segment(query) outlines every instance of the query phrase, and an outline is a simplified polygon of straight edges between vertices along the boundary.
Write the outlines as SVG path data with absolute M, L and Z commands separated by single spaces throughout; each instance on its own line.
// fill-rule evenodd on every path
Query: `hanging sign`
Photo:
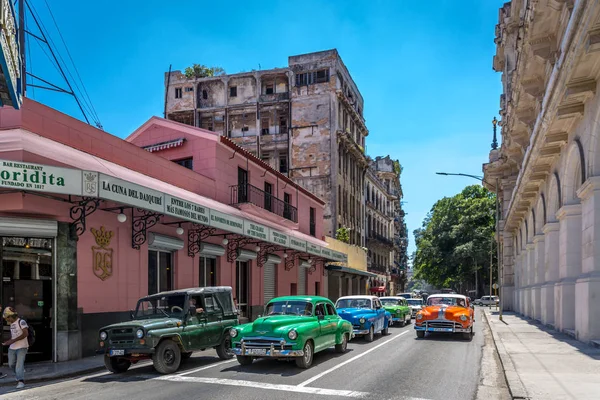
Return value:
M 2 72 L 0 75 L 0 102 L 2 106 L 7 105 L 19 109 L 22 103 L 21 62 L 18 40 L 17 39 L 17 26 L 15 14 L 12 1 L 8 0 L 0 0 L 0 64 Z
M 244 234 L 251 237 L 266 241 L 269 239 L 269 228 L 259 224 L 244 220 Z
M 289 243 L 290 239 L 288 235 L 284 234 L 273 229 L 270 229 L 270 232 L 269 241 L 275 244 L 286 247 L 289 247 Z
M 244 234 L 244 220 L 240 218 L 232 216 L 214 210 L 210 210 L 210 226 L 222 229 L 231 232 L 240 234 Z
M 111 200 L 157 212 L 164 213 L 165 209 L 164 204 L 164 194 L 158 191 L 116 178 L 102 174 L 100 174 L 100 178 L 99 197 L 106 199 Z
M 0 187 L 31 191 L 40 191 L 52 193 L 81 195 L 82 191 L 82 171 L 78 170 L 28 163 L 17 161 L 10 161 L 2 160 L 0 163 Z
M 322 254 L 322 249 L 320 246 L 312 244 L 313 243 L 306 242 L 306 249 L 308 253 L 319 256 Z
M 165 194 L 165 214 L 185 219 L 189 221 L 201 224 L 208 225 L 210 221 L 210 213 L 208 208 L 167 194 Z
M 290 237 L 290 240 L 289 247 L 293 249 L 301 251 L 306 252 L 306 241 L 295 239 L 294 237 Z

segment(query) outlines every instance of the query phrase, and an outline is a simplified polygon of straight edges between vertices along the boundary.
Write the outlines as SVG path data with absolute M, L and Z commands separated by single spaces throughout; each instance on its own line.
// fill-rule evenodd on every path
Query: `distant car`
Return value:
M 418 338 L 423 338 L 427 332 L 461 333 L 465 339 L 471 340 L 473 335 L 474 314 L 474 310 L 470 305 L 467 296 L 456 294 L 435 294 L 429 296 L 425 307 L 416 314 L 415 329 Z
M 408 305 L 411 310 L 411 318 L 415 318 L 418 311 L 420 311 L 423 307 L 424 302 L 423 299 L 418 299 L 414 298 L 416 299 L 408 299 L 407 301 Z
M 331 300 L 318 296 L 286 296 L 271 299 L 265 307 L 264 316 L 260 317 L 253 322 L 233 327 L 229 332 L 232 339 L 232 351 L 241 365 L 250 365 L 255 358 L 267 358 L 295 359 L 297 367 L 308 368 L 312 365 L 314 354 L 334 346 L 336 351 L 343 354 L 346 350 L 348 341 L 353 338 L 352 325 L 339 316 Z
M 350 322 L 353 327 L 354 336 L 363 336 L 366 340 L 370 342 L 374 340 L 374 335 L 380 332 L 384 335 L 389 334 L 389 324 L 392 317 L 390 313 L 385 310 L 377 296 L 364 295 L 360 296 L 347 296 L 339 298 L 336 303 L 336 308 L 340 317 Z
M 403 299 L 408 299 L 416 297 L 411 293 L 401 293 L 396 295 L 405 298 Z
M 402 297 L 398 296 L 390 296 L 386 297 L 381 297 L 379 298 L 385 310 L 389 312 L 391 315 L 393 323 L 399 323 L 402 327 L 411 322 L 411 311 L 406 299 Z
M 474 300 L 473 304 L 481 306 L 488 305 L 498 305 L 499 303 L 499 297 L 497 296 L 482 296 L 482 298 Z

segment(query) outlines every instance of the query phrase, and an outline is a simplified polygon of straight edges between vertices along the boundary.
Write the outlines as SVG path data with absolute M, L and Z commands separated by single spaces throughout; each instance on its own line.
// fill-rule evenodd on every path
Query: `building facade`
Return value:
M 497 185 L 501 208 L 499 244 L 501 265 L 501 302 L 504 310 L 513 310 L 567 333 L 584 342 L 600 339 L 600 169 L 600 146 L 599 131 L 600 95 L 597 90 L 600 71 L 600 2 L 596 0 L 564 1 L 539 1 L 521 0 L 507 3 L 500 9 L 496 35 L 497 51 L 493 61 L 494 70 L 502 73 L 503 93 L 500 100 L 502 145 L 498 148 L 494 137 L 489 163 L 483 166 L 487 188 L 495 191 Z
M 3 278 L 0 287 L 1 305 L 14 307 L 35 328 L 37 339 L 28 356 L 28 361 L 43 360 L 64 361 L 94 354 L 97 344 L 98 329 L 104 325 L 129 319 L 129 313 L 140 297 L 167 290 L 214 285 L 231 286 L 242 318 L 251 320 L 261 313 L 265 303 L 274 296 L 296 294 L 327 295 L 327 262 L 347 262 L 347 255 L 331 249 L 321 238 L 324 202 L 226 138 L 205 130 L 153 117 L 125 141 L 26 98 L 20 110 L 7 107 L 0 108 L 0 274 Z
M 345 227 L 350 230 L 350 244 L 366 246 L 364 191 L 364 177 L 368 164 L 365 154 L 365 140 L 368 132 L 363 115 L 364 103 L 362 96 L 337 51 L 330 50 L 288 57 L 288 67 L 211 77 L 188 78 L 178 70 L 165 75 L 165 118 L 209 130 L 228 138 L 308 190 L 326 201 L 324 213 L 324 235 L 334 237 L 338 228 Z

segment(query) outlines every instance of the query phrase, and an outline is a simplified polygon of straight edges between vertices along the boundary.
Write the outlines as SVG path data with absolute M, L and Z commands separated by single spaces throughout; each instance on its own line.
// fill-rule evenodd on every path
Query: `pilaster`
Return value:
M 526 260 L 525 264 L 526 268 L 524 275 L 526 280 L 525 284 L 526 284 L 524 292 L 524 307 L 523 314 L 528 317 L 533 318 L 533 304 L 532 300 L 533 296 L 532 287 L 534 282 L 535 260 L 535 245 L 532 241 L 526 244 L 526 255 L 525 253 Z
M 544 282 L 541 289 L 541 319 L 543 324 L 553 326 L 555 322 L 554 315 L 555 305 L 554 288 L 559 278 L 559 222 L 550 222 L 545 225 L 543 229 L 544 235 Z
M 539 234 L 533 237 L 534 247 L 535 245 L 534 252 L 535 256 L 533 280 L 532 295 L 533 314 L 532 317 L 541 322 L 541 287 L 544 281 L 545 251 L 545 237 L 543 234 Z
M 513 240 L 513 234 L 508 231 L 503 231 L 502 234 L 503 235 L 501 255 L 502 259 L 502 271 L 500 279 L 501 286 L 500 291 L 500 296 L 501 306 L 503 310 L 510 311 L 514 310 L 514 261 L 515 263 Z

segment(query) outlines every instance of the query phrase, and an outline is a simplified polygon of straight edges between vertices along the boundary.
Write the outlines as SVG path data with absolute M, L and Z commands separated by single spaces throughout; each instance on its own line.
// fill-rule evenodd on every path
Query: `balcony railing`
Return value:
M 378 241 L 383 244 L 390 247 L 393 247 L 394 245 L 393 241 L 389 239 L 382 235 L 380 235 L 376 233 L 373 231 L 371 231 L 369 237 L 370 239 Z
M 294 222 L 298 222 L 297 215 L 297 208 L 279 199 L 273 195 L 262 190 L 250 184 L 244 184 L 240 185 L 234 185 L 230 187 L 231 197 L 230 205 L 245 204 L 250 203 L 273 213 Z
M 262 102 L 273 102 L 280 101 L 289 100 L 289 92 L 284 92 L 282 93 L 262 94 L 259 97 L 259 101 Z
M 385 274 L 387 271 L 386 266 L 377 264 L 371 264 L 368 268 L 368 270 L 377 272 Z

